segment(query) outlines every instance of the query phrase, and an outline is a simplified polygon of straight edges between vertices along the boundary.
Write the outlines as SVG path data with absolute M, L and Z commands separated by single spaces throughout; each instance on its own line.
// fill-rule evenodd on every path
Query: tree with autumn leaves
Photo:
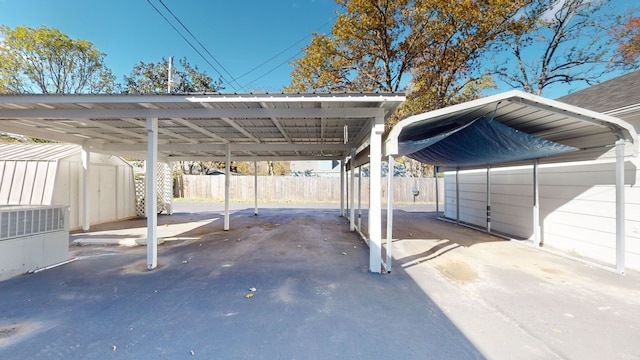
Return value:
M 479 97 L 484 89 L 492 87 L 498 79 L 514 87 L 540 95 L 544 89 L 558 82 L 596 82 L 602 73 L 593 70 L 597 65 L 601 71 L 611 71 L 621 66 L 614 53 L 613 38 L 620 40 L 619 53 L 634 54 L 633 40 L 637 41 L 637 23 L 629 22 L 614 38 L 608 30 L 622 17 L 612 17 L 606 11 L 606 3 L 594 0 L 335 0 L 340 9 L 330 34 L 315 34 L 308 46 L 303 49 L 303 56 L 293 62 L 292 82 L 287 90 L 300 92 L 311 91 L 354 91 L 407 92 L 407 98 L 395 120 L 418 113 L 435 109 Z
M 511 24 L 518 21 L 516 16 L 521 8 L 527 4 L 529 0 L 487 0 L 483 1 L 465 0 L 455 1 L 433 0 L 336 0 L 340 10 L 330 34 L 316 34 L 309 45 L 303 50 L 305 55 L 293 62 L 292 82 L 287 91 L 378 91 L 385 92 L 408 91 L 408 100 L 405 104 L 402 114 L 407 115 L 448 105 L 458 101 L 461 95 L 467 98 L 477 96 L 481 88 L 491 84 L 483 72 L 477 70 L 480 57 L 493 46 L 493 41 L 508 29 Z

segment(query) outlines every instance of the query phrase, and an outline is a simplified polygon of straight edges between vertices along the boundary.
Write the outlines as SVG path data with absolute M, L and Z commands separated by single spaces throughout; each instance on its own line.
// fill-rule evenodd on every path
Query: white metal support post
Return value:
M 158 119 L 149 117 L 146 119 L 147 141 L 147 151 L 146 172 L 145 176 L 146 182 L 146 189 L 145 193 L 146 205 L 147 227 L 147 268 L 150 270 L 157 268 L 157 246 L 158 242 L 157 235 L 157 159 L 158 143 L 157 145 L 158 132 Z
M 389 168 L 388 177 L 388 185 L 387 192 L 388 196 L 387 205 L 387 214 L 386 245 L 386 261 L 385 263 L 387 272 L 391 272 L 392 264 L 392 241 L 393 221 L 394 199 L 394 174 L 395 170 L 394 168 L 395 162 L 394 158 L 391 154 L 388 158 L 388 170 Z
M 350 231 L 355 231 L 355 205 L 354 207 L 355 201 L 355 163 L 356 149 L 352 147 L 351 151 L 350 168 L 350 187 L 351 191 L 349 204 L 350 202 Z
M 340 174 L 340 216 L 343 217 L 345 216 L 345 208 L 344 204 L 345 200 L 345 162 L 343 158 L 341 161 L 340 159 L 340 169 L 341 167 Z
M 624 274 L 625 270 L 625 240 L 626 236 L 625 229 L 625 177 L 624 152 L 625 142 L 623 139 L 619 139 L 616 143 L 616 173 L 615 177 L 616 185 L 616 269 L 619 274 Z
M 456 223 L 459 224 L 460 222 L 460 201 L 459 182 L 459 169 L 456 169 L 455 175 L 456 191 Z
M 225 146 L 225 150 L 226 154 L 225 159 L 225 207 L 224 226 L 224 230 L 227 231 L 229 230 L 229 205 L 230 201 L 229 197 L 230 179 L 230 173 L 231 151 L 230 145 L 228 142 Z
M 540 218 L 539 195 L 539 160 L 534 158 L 533 171 L 533 217 L 534 239 L 534 246 L 538 248 L 541 244 L 541 237 Z
M 370 188 L 369 211 L 368 219 L 369 223 L 368 229 L 369 235 L 370 262 L 369 270 L 374 273 L 381 273 L 381 205 L 381 168 L 382 146 L 382 135 L 384 131 L 384 116 L 378 114 L 375 118 L 370 137 Z
M 258 216 L 258 165 L 257 161 L 254 161 L 254 216 Z
M 84 145 L 81 150 L 82 172 L 82 182 L 80 198 L 81 198 L 82 210 L 81 208 L 82 213 L 81 217 L 82 221 L 82 231 L 88 231 L 90 227 L 89 193 L 90 171 L 90 153 Z
M 435 199 L 436 217 L 440 216 L 439 215 L 439 191 L 438 180 L 437 173 L 438 175 L 438 170 L 437 166 L 434 166 L 434 170 L 435 188 Z
M 491 166 L 490 163 L 487 167 L 486 180 L 486 190 L 487 194 L 486 195 L 487 200 L 486 211 L 486 228 L 488 233 L 492 232 L 491 231 Z
M 362 232 L 362 175 L 361 168 L 362 167 L 358 168 L 358 212 L 357 223 L 357 227 L 360 232 Z

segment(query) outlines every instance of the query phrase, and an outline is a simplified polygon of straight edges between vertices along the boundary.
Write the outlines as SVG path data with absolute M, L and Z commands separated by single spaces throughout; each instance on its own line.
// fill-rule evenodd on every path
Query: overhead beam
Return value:
M 219 119 L 224 118 L 241 120 L 245 119 L 284 118 L 291 119 L 314 118 L 367 118 L 374 117 L 384 110 L 377 108 L 291 108 L 283 109 L 261 108 L 226 108 L 222 109 L 214 108 L 195 108 L 191 109 L 0 109 L 0 119 L 34 118 L 39 119 L 75 119 L 79 118 L 104 119 L 137 118 L 144 119 L 148 117 L 161 118 L 190 118 Z
M 184 95 L 173 94 L 169 96 L 165 95 L 119 95 L 115 94 L 101 95 L 68 94 L 58 95 L 45 94 L 24 96 L 20 95 L 2 95 L 2 102 L 16 104 L 31 104 L 35 103 L 48 104 L 92 104 L 100 103 L 109 104 L 114 103 L 118 104 L 127 103 L 139 104 L 146 103 L 255 103 L 265 102 L 272 103 L 302 102 L 306 103 L 313 102 L 336 102 L 341 103 L 348 101 L 377 104 L 381 102 L 403 102 L 406 98 L 403 94 L 389 93 L 361 94 L 310 94 L 279 93 L 275 94 L 219 94 L 197 95 L 190 94 Z
M 251 134 L 246 130 L 232 120 L 227 118 L 221 118 L 222 122 L 223 121 L 250 139 L 257 143 L 258 143 L 262 142 L 256 137 Z
M 188 137 L 176 133 L 164 127 L 159 126 L 158 131 L 163 134 L 182 140 L 187 142 L 193 144 L 197 143 L 198 141 Z M 144 127 L 143 125 L 145 125 L 143 120 L 140 120 L 132 118 L 124 118 L 120 120 L 122 120 L 131 124 L 139 126 Z
M 195 124 L 190 121 L 180 118 L 171 118 L 170 120 L 185 126 L 193 130 L 201 133 L 204 135 L 217 140 L 223 143 L 229 143 L 229 140 L 221 137 L 220 136 L 205 129 Z
M 350 149 L 348 144 L 256 144 L 235 144 L 234 150 L 246 152 L 275 151 L 316 151 L 339 152 L 348 152 Z M 168 143 L 158 145 L 158 150 L 163 151 L 225 151 L 225 144 L 183 144 Z M 139 143 L 137 144 L 105 144 L 102 148 L 106 151 L 110 150 L 117 151 L 142 151 L 146 150 L 146 145 Z
M 320 161 L 325 160 L 339 160 L 345 157 L 342 155 L 319 156 L 307 155 L 294 155 L 290 156 L 276 155 L 254 156 L 237 156 L 233 156 L 234 161 L 298 161 L 307 160 L 312 161 L 316 160 Z M 166 161 L 225 161 L 226 159 L 224 155 L 208 156 L 171 156 L 167 156 Z

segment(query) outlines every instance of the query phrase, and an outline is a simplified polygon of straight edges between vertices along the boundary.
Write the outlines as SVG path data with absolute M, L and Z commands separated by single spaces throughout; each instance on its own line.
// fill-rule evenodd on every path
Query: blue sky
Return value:
M 309 42 L 312 32 L 330 32 L 336 8 L 334 0 L 163 0 L 164 4 L 180 19 L 233 78 L 237 78 L 269 59 L 274 58 L 256 70 L 238 80 L 239 85 L 231 82 L 231 77 L 203 51 L 201 51 L 223 75 L 226 91 L 246 92 L 251 91 L 279 91 L 289 83 L 291 68 L 288 64 L 290 58 L 299 54 L 301 48 Z M 107 54 L 106 62 L 121 83 L 123 76 L 130 73 L 134 65 L 140 61 L 149 63 L 173 56 L 175 60 L 186 56 L 189 62 L 216 79 L 219 74 L 197 54 L 156 11 L 146 0 L 0 0 L 0 23 L 13 28 L 22 25 L 33 27 L 45 26 L 58 29 L 72 38 L 89 40 L 101 51 Z M 158 0 L 150 0 L 168 19 L 174 20 Z M 174 25 L 182 31 L 181 25 L 174 21 Z
M 38 27 L 42 25 L 58 29 L 72 38 L 89 40 L 101 51 L 107 54 L 106 63 L 113 71 L 119 82 L 130 73 L 134 65 L 141 61 L 148 63 L 172 56 L 176 59 L 184 57 L 214 78 L 218 78 L 218 72 L 222 73 L 225 92 L 277 92 L 290 83 L 290 60 L 300 55 L 300 49 L 308 43 L 313 32 L 328 33 L 335 18 L 336 4 L 331 0 L 161 0 L 178 17 L 215 58 L 211 59 L 204 50 L 199 49 L 216 68 L 212 68 L 201 56 L 197 54 L 150 4 L 155 5 L 178 29 L 183 30 L 158 0 L 0 0 L 0 23 L 12 27 L 23 25 Z M 545 92 L 545 96 L 553 98 L 587 87 L 583 82 L 555 87 Z M 622 12 L 631 6 L 626 0 L 610 0 L 611 4 Z M 509 90 L 505 85 L 491 93 Z M 199 46 L 187 33 L 183 32 L 194 45 Z M 237 83 L 231 80 L 237 78 Z

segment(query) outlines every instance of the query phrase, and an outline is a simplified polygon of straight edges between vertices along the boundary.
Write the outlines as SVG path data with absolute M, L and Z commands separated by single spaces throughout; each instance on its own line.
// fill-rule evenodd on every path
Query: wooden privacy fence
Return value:
M 259 176 L 257 180 L 258 196 L 259 201 L 288 202 L 340 202 L 340 177 L 303 177 L 281 176 Z M 174 186 L 174 196 L 180 198 L 200 198 L 220 200 L 224 199 L 225 176 L 184 175 L 175 179 Z M 403 203 L 435 203 L 436 199 L 435 193 L 436 187 L 434 178 L 424 178 L 394 177 L 394 202 Z M 232 176 L 230 180 L 230 201 L 236 201 L 247 202 L 254 201 L 254 194 L 255 178 L 251 176 Z M 369 191 L 369 178 L 362 177 L 361 181 L 362 191 L 362 202 L 367 204 Z M 383 178 L 381 195 L 385 204 L 387 197 L 387 179 Z M 443 181 L 440 177 L 438 186 L 440 203 L 443 199 L 444 191 Z M 359 183 L 359 179 L 355 177 L 355 188 L 357 197 Z

